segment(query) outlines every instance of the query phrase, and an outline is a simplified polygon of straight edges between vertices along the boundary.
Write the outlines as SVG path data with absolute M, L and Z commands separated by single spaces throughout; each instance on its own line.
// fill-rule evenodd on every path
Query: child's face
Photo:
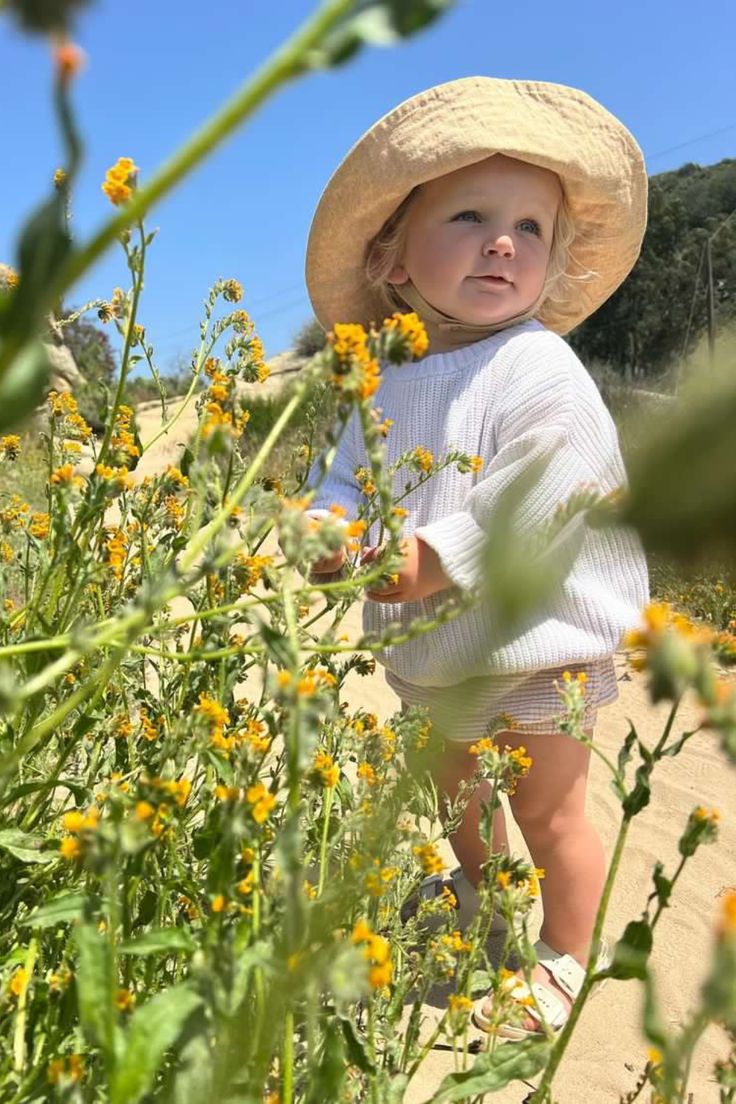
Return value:
M 499 154 L 483 161 L 434 179 L 421 186 L 407 214 L 406 235 L 402 258 L 389 275 L 389 282 L 398 285 L 410 280 L 431 306 L 465 322 L 476 324 L 500 323 L 528 309 L 537 299 L 543 287 L 561 189 L 555 173 Z

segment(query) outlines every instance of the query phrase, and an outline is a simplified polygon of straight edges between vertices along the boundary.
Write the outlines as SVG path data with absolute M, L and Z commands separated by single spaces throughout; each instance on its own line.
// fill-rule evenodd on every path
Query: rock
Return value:
M 47 337 L 50 339 L 44 342 L 50 364 L 50 371 L 48 385 L 48 390 L 72 392 L 83 384 L 84 380 L 71 352 L 65 344 L 62 333 L 53 317 L 49 315 Z M 6 287 L 14 282 L 16 275 L 15 270 L 5 264 L 0 263 L 0 287 Z

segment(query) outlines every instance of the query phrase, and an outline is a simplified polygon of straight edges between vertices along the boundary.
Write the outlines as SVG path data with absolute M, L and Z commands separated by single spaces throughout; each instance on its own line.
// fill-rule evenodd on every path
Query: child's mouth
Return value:
M 486 275 L 474 277 L 474 278 L 489 286 L 510 286 L 510 281 L 501 276 Z

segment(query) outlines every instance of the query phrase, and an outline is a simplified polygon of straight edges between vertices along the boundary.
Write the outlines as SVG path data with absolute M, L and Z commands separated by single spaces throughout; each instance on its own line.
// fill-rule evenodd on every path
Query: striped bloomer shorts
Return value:
M 564 715 L 564 706 L 554 682 L 561 682 L 563 673 L 568 670 L 573 678 L 583 671 L 587 677 L 585 688 L 586 707 L 582 725 L 587 730 L 594 727 L 598 708 L 614 701 L 619 696 L 613 656 L 599 660 L 542 670 L 529 675 L 493 675 L 470 679 L 450 687 L 417 686 L 406 682 L 390 671 L 385 672 L 386 681 L 402 701 L 402 706 L 421 706 L 428 707 L 433 726 L 451 743 L 471 743 L 500 729 L 511 729 L 520 735 L 541 735 L 557 731 L 556 721 Z

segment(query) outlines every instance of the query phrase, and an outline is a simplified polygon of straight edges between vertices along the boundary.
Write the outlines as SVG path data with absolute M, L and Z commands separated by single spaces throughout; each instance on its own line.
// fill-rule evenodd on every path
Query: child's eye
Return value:
M 452 221 L 468 221 L 468 218 L 480 221 L 480 216 L 477 211 L 467 210 L 468 211 L 463 211 L 454 216 Z
M 538 222 L 534 219 L 529 218 L 520 221 L 519 226 L 521 229 L 526 230 L 539 236 L 541 236 L 541 228 Z

